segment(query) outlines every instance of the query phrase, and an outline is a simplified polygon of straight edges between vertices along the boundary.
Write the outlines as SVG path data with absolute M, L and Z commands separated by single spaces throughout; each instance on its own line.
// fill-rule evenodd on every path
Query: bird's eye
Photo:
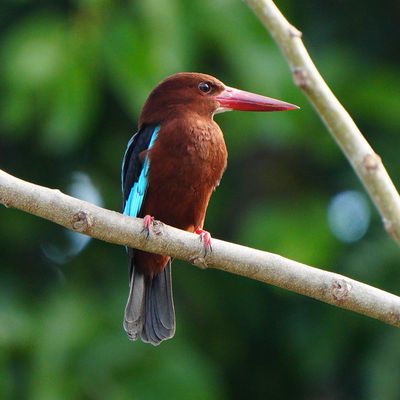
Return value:
M 198 87 L 201 92 L 205 93 L 209 93 L 211 90 L 211 85 L 209 83 L 205 82 L 201 82 Z

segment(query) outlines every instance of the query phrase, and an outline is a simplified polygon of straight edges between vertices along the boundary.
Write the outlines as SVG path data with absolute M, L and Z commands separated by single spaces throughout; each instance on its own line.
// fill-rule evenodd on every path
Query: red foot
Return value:
M 154 217 L 149 215 L 145 215 L 143 219 L 144 221 L 144 226 L 142 232 L 146 232 L 147 236 L 146 234 L 147 238 L 148 238 L 150 234 L 150 227 L 152 226 L 154 219 Z
M 212 239 L 210 234 L 208 231 L 201 229 L 203 228 L 198 227 L 195 231 L 196 234 L 200 235 L 200 241 L 202 241 L 204 246 L 205 256 L 210 252 L 212 252 Z

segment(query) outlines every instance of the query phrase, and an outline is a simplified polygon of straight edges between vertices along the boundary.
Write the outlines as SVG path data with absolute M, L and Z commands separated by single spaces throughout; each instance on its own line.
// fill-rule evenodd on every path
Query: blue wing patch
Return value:
M 124 212 L 125 215 L 137 217 L 140 212 L 148 186 L 148 176 L 150 168 L 150 160 L 147 154 L 141 171 L 137 181 L 133 185 L 129 194 L 129 196 L 125 203 Z M 147 149 L 150 150 L 154 144 L 161 126 L 157 125 L 153 132 Z M 127 150 L 125 154 L 127 154 L 129 148 L 132 144 L 132 138 L 128 144 Z M 123 168 L 124 172 L 124 167 L 125 161 L 124 159 Z

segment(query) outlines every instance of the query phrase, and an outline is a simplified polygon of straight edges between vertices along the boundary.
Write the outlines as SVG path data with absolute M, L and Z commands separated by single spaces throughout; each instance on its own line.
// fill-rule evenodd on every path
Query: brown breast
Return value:
M 212 120 L 204 121 L 193 116 L 189 118 L 177 118 L 162 125 L 153 147 L 149 152 L 150 162 L 149 185 L 141 215 L 148 214 L 169 225 L 192 232 L 198 227 L 203 227 L 207 207 L 212 193 L 219 184 L 227 164 L 227 152 L 222 132 L 217 124 Z M 137 260 L 147 270 L 152 269 L 154 273 L 162 270 L 168 261 L 168 257 L 157 256 L 138 251 Z
M 227 152 L 222 132 L 219 127 L 213 120 L 205 121 L 194 118 L 181 118 L 170 121 L 161 127 L 156 142 L 150 152 L 150 161 L 149 186 L 143 211 L 166 223 L 182 229 L 193 231 L 198 225 L 202 225 L 209 199 L 213 191 L 218 186 L 227 163 Z

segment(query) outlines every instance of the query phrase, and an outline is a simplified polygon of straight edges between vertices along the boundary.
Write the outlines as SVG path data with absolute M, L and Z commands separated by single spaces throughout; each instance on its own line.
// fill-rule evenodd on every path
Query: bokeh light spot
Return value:
M 58 264 L 64 264 L 77 255 L 87 246 L 91 239 L 92 238 L 77 232 L 66 230 L 64 243 L 59 244 L 51 243 L 47 243 L 42 246 L 43 252 L 48 259 Z M 73 172 L 71 178 L 71 182 L 68 188 L 67 193 L 74 197 L 84 200 L 97 205 L 101 207 L 103 204 L 103 200 L 100 193 L 88 175 L 82 172 Z
M 370 207 L 364 194 L 357 191 L 344 191 L 334 196 L 331 201 L 328 208 L 328 222 L 331 230 L 335 237 L 344 242 L 349 243 L 355 242 L 361 239 L 366 233 L 368 229 L 370 221 Z

